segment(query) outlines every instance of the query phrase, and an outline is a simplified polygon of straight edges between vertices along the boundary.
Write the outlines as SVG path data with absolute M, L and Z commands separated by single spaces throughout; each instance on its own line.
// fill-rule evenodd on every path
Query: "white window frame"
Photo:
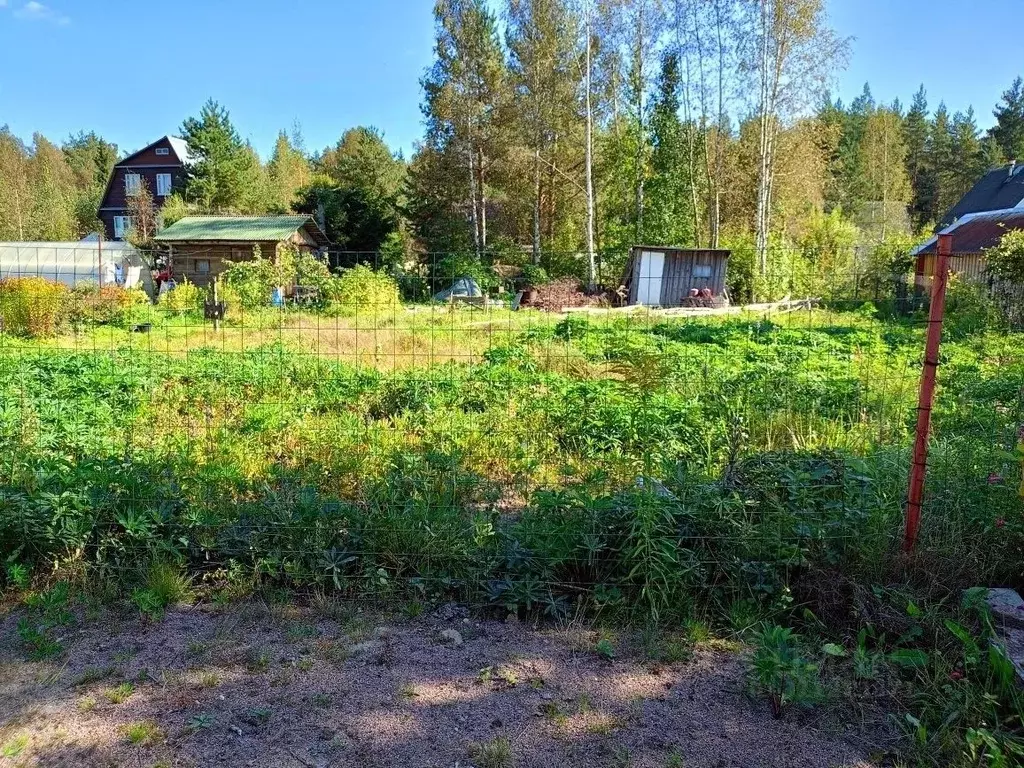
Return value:
M 155 154 L 159 156 L 169 156 L 170 153 L 168 148 L 155 148 Z
M 125 188 L 126 194 L 132 194 L 138 190 L 142 182 L 142 178 L 141 174 L 133 172 L 125 172 Z
M 172 175 L 169 173 L 158 173 L 156 176 L 156 181 L 157 195 L 163 197 L 169 196 L 171 193 L 172 181 Z
M 117 239 L 124 239 L 131 230 L 131 216 L 114 216 L 113 219 L 114 237 Z

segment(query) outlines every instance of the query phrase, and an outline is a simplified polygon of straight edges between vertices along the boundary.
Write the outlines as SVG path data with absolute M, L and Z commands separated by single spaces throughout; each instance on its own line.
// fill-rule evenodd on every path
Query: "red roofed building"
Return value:
M 953 239 L 949 261 L 950 272 L 977 282 L 988 283 L 986 251 L 997 246 L 1005 232 L 1024 229 L 1024 207 L 1006 209 L 965 214 L 938 233 L 952 235 Z M 914 249 L 913 253 L 917 258 L 915 285 L 922 290 L 927 290 L 935 270 L 937 235 Z

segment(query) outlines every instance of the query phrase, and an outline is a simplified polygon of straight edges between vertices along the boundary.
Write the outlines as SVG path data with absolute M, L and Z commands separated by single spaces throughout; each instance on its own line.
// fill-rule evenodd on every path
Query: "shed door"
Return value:
M 643 252 L 641 256 L 639 282 L 637 292 L 637 303 L 649 306 L 661 305 L 662 282 L 664 267 L 664 254 L 659 252 Z

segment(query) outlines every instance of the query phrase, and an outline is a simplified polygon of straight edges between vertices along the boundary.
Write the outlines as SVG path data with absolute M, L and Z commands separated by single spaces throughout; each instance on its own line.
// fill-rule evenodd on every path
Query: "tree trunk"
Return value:
M 596 287 L 596 266 L 594 240 L 594 198 L 592 164 L 592 126 L 593 122 L 591 96 L 591 27 L 590 6 L 588 2 L 586 24 L 585 85 L 585 158 L 586 214 L 586 235 L 588 262 L 588 290 L 593 291 Z
M 485 177 L 483 147 L 479 147 L 478 163 L 480 208 L 480 241 L 481 253 L 485 252 L 487 247 L 487 225 L 486 202 L 486 181 Z
M 476 178 L 473 147 L 471 140 L 468 145 L 468 158 L 469 188 L 471 208 L 471 219 L 473 234 L 473 239 L 474 251 L 478 260 L 481 256 L 481 252 L 480 229 L 478 215 L 476 187 Z
M 539 266 L 541 259 L 541 188 L 540 157 L 539 142 L 534 154 L 534 195 L 533 218 L 533 263 Z

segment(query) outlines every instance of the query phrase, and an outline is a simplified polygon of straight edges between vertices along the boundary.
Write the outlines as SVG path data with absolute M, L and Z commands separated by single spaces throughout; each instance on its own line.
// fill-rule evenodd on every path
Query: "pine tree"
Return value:
M 857 220 L 861 228 L 872 240 L 883 241 L 892 234 L 907 234 L 908 225 L 907 210 L 911 197 L 910 183 L 906 170 L 906 148 L 903 117 L 895 107 L 877 107 L 869 114 L 865 122 L 858 149 L 858 163 L 864 196 Z
M 423 110 L 427 120 L 428 143 L 442 152 L 452 152 L 461 157 L 464 170 L 467 209 L 475 252 L 479 258 L 487 247 L 488 235 L 487 231 L 489 175 L 500 153 L 501 115 L 507 84 L 505 61 L 498 36 L 497 23 L 485 0 L 438 0 L 435 6 L 436 33 L 435 62 L 423 81 L 425 100 Z
M 949 199 L 955 202 L 968 192 L 988 169 L 988 162 L 983 150 L 973 108 L 968 108 L 967 113 L 957 112 L 953 117 L 951 127 L 951 158 L 950 171 L 947 178 Z
M 953 149 L 949 113 L 943 101 L 936 111 L 930 126 L 927 170 L 930 186 L 934 191 L 928 203 L 928 221 L 939 223 L 958 200 L 952 178 Z
M 929 217 L 928 202 L 934 194 L 934 190 L 929 188 L 928 161 L 929 123 L 929 112 L 926 92 L 923 84 L 915 94 L 911 106 L 904 119 L 904 134 L 907 152 L 906 157 L 907 176 L 911 187 L 911 202 L 910 209 L 911 219 L 915 228 L 921 227 Z
M 687 132 L 695 132 L 695 126 L 683 124 L 679 117 L 680 103 L 680 62 L 676 51 L 668 51 L 663 56 L 657 91 L 652 114 L 652 147 L 650 167 L 650 179 L 647 185 L 647 211 L 644 235 L 653 242 L 669 245 L 693 245 L 696 237 L 696 220 L 699 214 L 694 209 L 690 186 L 697 171 L 688 151 Z
M 1001 101 L 996 107 L 993 113 L 998 123 L 990 129 L 989 134 L 996 142 L 1005 158 L 1012 160 L 1024 161 L 1024 79 L 1017 77 L 1009 89 L 1003 93 Z
M 198 117 L 185 119 L 181 129 L 181 136 L 188 144 L 195 161 L 189 167 L 185 195 L 186 199 L 207 211 L 233 212 L 243 209 L 253 213 L 253 187 L 266 186 L 260 177 L 260 164 L 251 149 L 241 139 L 230 119 L 228 111 L 211 98 L 204 104 Z

